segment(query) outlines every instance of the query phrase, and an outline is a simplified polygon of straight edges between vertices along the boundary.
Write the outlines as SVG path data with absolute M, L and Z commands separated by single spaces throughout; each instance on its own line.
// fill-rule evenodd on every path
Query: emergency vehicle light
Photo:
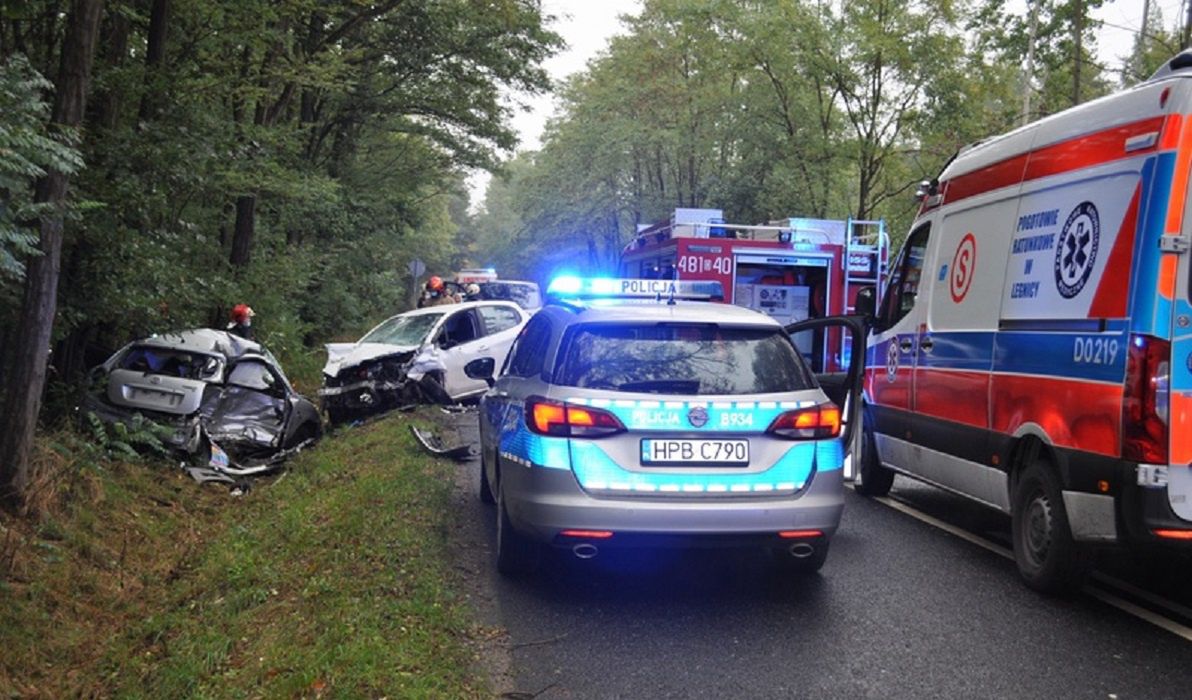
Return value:
M 571 276 L 561 276 L 552 280 L 547 290 L 548 295 L 574 299 L 627 298 L 650 298 L 698 300 L 723 300 L 723 289 L 720 281 L 695 281 L 616 278 L 583 278 Z

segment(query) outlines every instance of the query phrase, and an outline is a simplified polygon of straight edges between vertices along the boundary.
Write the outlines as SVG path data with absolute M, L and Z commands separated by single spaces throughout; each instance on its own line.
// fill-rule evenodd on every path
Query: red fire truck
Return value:
M 620 275 L 626 277 L 657 279 L 712 280 L 721 282 L 727 302 L 761 311 L 786 324 L 811 318 L 853 313 L 857 290 L 867 285 L 882 289 L 890 244 L 883 221 L 837 220 L 791 218 L 760 225 L 725 224 L 721 209 L 676 209 L 670 219 L 642 228 L 622 252 Z M 848 365 L 851 348 L 836 335 L 809 331 L 795 335 L 794 341 L 815 371 L 840 371 Z

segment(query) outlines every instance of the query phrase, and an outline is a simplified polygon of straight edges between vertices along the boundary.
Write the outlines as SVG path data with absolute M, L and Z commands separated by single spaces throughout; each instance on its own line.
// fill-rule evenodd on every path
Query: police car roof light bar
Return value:
M 566 299 L 652 299 L 656 301 L 690 300 L 711 301 L 723 300 L 723 289 L 720 281 L 694 281 L 616 278 L 583 278 L 572 276 L 561 276 L 552 280 L 547 290 L 548 296 Z

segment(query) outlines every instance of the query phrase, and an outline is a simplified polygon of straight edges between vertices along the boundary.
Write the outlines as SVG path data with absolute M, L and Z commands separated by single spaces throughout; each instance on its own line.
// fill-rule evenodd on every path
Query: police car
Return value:
M 856 353 L 849 372 L 819 382 L 789 337 L 801 324 L 785 328 L 769 316 L 747 309 L 708 301 L 721 295 L 719 282 L 559 278 L 548 287 L 548 302 L 521 331 L 496 379 L 493 358 L 474 360 L 464 371 L 491 384 L 480 405 L 481 466 L 480 498 L 496 505 L 497 567 L 504 575 L 534 569 L 544 547 L 563 548 L 586 560 L 608 547 L 729 545 L 758 546 L 774 550 L 781 565 L 799 571 L 817 571 L 823 564 L 843 510 L 842 468 L 851 422 L 841 415 L 849 394 L 859 391 L 861 353 Z M 860 333 L 848 318 L 809 321 L 820 333 L 833 324 Z M 823 387 L 837 393 L 834 403 Z

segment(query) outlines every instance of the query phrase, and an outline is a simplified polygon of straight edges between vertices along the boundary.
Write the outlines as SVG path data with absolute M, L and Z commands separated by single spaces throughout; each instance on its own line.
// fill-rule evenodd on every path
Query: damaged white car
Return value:
M 128 344 L 91 372 L 90 388 L 80 408 L 83 415 L 93 414 L 103 423 L 129 423 L 137 413 L 165 429 L 162 442 L 173 451 L 209 460 L 228 474 L 245 475 L 268 471 L 290 452 L 317 440 L 323 431 L 317 407 L 294 390 L 274 357 L 258 344 L 219 330 L 198 329 L 150 337 Z
M 399 314 L 379 324 L 355 343 L 327 344 L 328 360 L 324 370 L 324 386 L 318 393 L 331 423 L 340 423 L 396 407 L 424 401 L 460 401 L 480 396 L 488 388 L 486 383 L 467 377 L 463 368 L 471 360 L 484 356 L 503 360 L 518 333 L 531 314 L 515 303 L 502 301 L 479 301 L 429 307 Z

